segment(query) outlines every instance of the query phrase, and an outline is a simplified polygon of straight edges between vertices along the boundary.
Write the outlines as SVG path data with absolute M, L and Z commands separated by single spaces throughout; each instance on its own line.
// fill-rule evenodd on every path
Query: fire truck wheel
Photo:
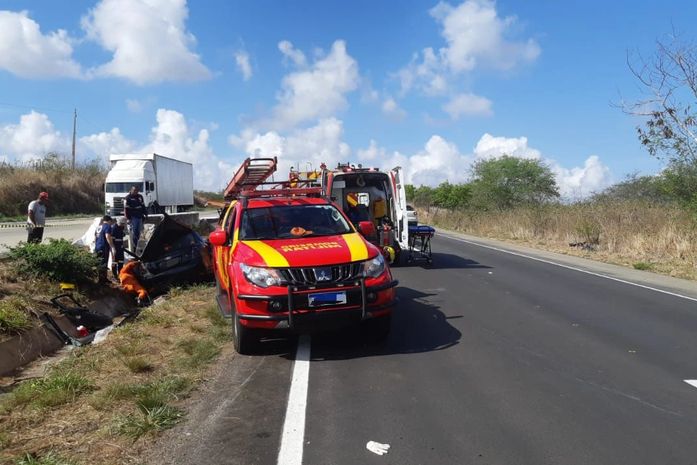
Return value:
M 258 338 L 254 330 L 241 325 L 240 320 L 237 313 L 235 313 L 233 319 L 233 345 L 236 352 L 245 355 L 250 355 L 254 353 L 258 342 Z
M 391 315 L 389 315 L 369 320 L 364 322 L 364 329 L 368 338 L 374 342 L 381 342 L 388 338 L 391 327 Z

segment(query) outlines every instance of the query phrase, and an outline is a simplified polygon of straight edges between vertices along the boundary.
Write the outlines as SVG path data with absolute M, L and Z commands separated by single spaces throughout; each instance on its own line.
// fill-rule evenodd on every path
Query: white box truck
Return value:
M 173 213 L 189 210 L 193 207 L 193 164 L 153 153 L 151 154 L 113 154 L 109 156 L 111 168 L 105 180 L 105 208 L 106 214 L 119 216 L 124 214 L 124 198 L 133 186 L 138 186 L 149 213 L 158 213 L 162 212 Z

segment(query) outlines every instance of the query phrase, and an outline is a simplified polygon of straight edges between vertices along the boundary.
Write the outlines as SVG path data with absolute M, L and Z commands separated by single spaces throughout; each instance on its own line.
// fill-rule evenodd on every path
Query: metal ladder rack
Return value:
M 238 198 L 240 194 L 253 191 L 260 185 L 264 183 L 277 169 L 277 157 L 271 158 L 247 158 L 240 167 L 233 177 L 224 191 L 224 199 L 228 201 Z

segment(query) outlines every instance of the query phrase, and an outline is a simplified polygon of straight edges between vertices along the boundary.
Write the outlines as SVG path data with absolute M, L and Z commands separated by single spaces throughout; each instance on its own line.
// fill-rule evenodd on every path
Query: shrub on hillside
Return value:
M 10 256 L 14 263 L 16 272 L 21 275 L 35 277 L 44 277 L 54 281 L 69 282 L 83 282 L 91 280 L 96 276 L 97 260 L 94 255 L 83 249 L 74 246 L 69 242 L 63 239 L 49 239 L 47 243 L 34 244 L 22 243 L 18 246 L 10 249 Z

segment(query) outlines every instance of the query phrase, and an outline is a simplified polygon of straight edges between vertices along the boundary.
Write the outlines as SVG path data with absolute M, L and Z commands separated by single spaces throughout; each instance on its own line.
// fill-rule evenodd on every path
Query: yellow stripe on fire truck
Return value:
M 261 241 L 254 241 L 244 241 L 244 244 L 251 248 L 261 256 L 269 267 L 289 267 L 289 264 L 287 260 L 282 254 L 272 247 Z

